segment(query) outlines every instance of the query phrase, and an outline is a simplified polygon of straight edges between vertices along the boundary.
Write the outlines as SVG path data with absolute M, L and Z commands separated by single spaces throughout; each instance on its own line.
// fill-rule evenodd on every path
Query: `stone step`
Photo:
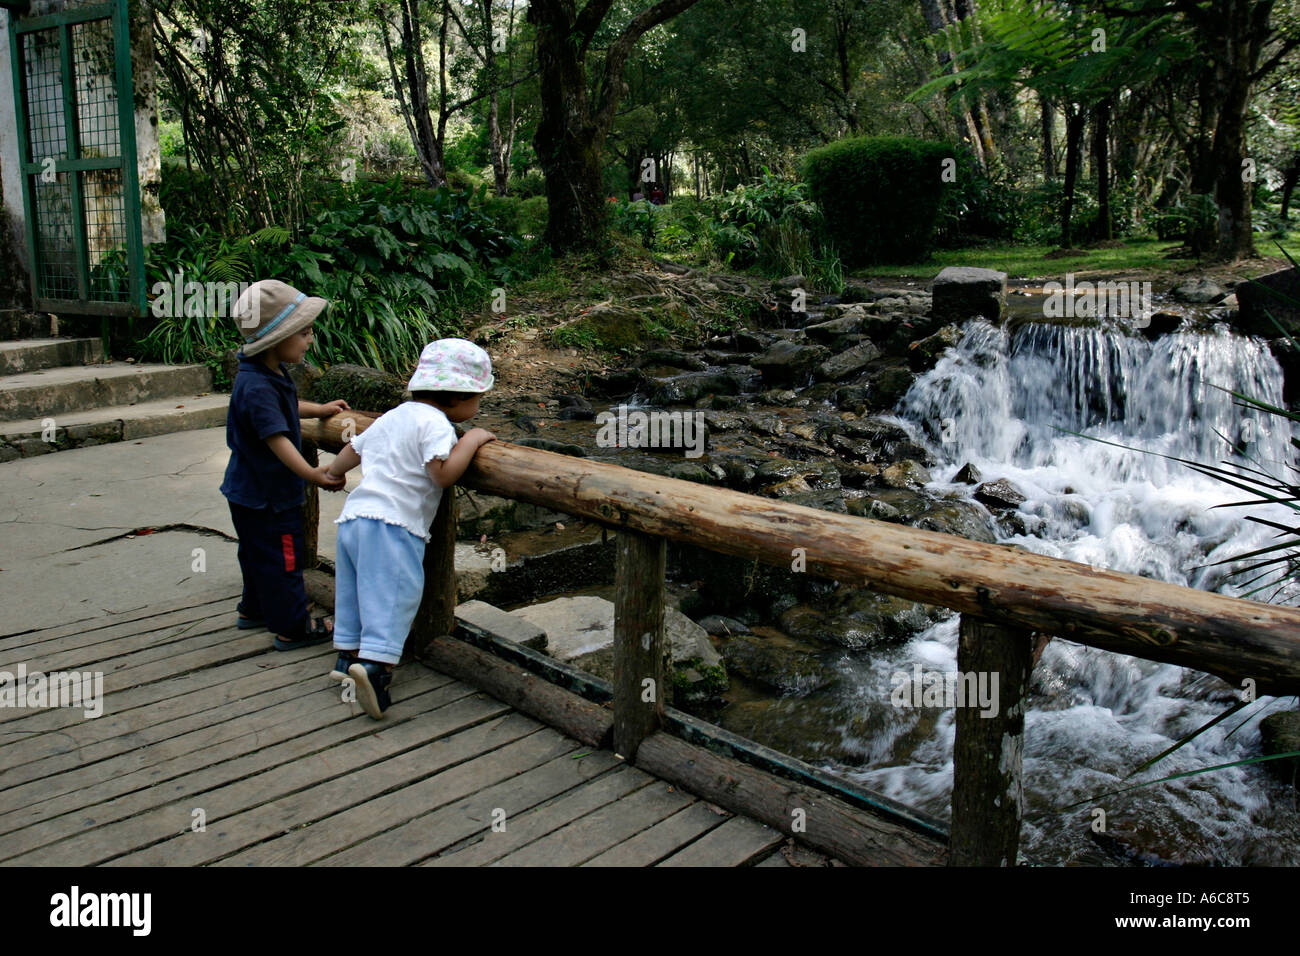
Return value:
M 75 448 L 136 439 L 182 431 L 225 425 L 229 395 L 218 393 L 198 396 L 181 396 L 122 406 L 114 406 L 53 416 L 54 431 L 46 432 L 45 419 L 38 418 L 0 423 L 0 462 Z
M 10 375 L 62 366 L 73 366 L 103 363 L 103 340 L 91 338 L 39 338 L 16 341 L 0 341 L 0 375 Z
M 211 370 L 201 365 L 179 366 L 113 362 L 94 366 L 55 368 L 0 377 L 0 422 L 60 415 L 76 411 L 136 404 L 174 396 L 190 397 L 211 390 Z

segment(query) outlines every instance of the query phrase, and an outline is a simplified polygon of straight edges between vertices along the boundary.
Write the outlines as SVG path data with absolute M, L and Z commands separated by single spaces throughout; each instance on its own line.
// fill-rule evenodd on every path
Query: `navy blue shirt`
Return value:
M 245 357 L 242 352 L 228 408 L 227 441 L 231 456 L 220 491 L 232 502 L 250 508 L 280 511 L 302 505 L 306 483 L 276 457 L 265 441 L 278 434 L 287 434 L 296 449 L 301 450 L 301 434 L 296 387 L 284 363 L 280 365 L 281 374 L 273 373 L 258 356 Z

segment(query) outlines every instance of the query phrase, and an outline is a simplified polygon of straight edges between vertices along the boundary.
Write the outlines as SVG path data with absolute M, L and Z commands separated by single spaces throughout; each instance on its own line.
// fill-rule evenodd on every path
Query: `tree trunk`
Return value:
M 1219 121 L 1214 137 L 1213 150 L 1216 179 L 1214 193 L 1218 214 L 1218 223 L 1215 259 L 1223 261 L 1232 261 L 1255 256 L 1252 221 L 1253 182 L 1244 182 L 1243 162 L 1245 158 L 1245 126 L 1250 84 L 1248 80 L 1235 76 L 1224 91 Z
M 1290 203 L 1297 183 L 1300 179 L 1300 150 L 1297 150 L 1285 172 L 1285 176 L 1282 188 L 1280 213 L 1283 220 L 1288 220 Z
M 1041 118 L 1041 136 L 1043 156 L 1044 176 L 1045 181 L 1050 181 L 1055 179 L 1057 175 L 1054 152 L 1053 140 L 1054 114 L 1050 101 L 1039 94 Z
M 1113 227 L 1110 200 L 1109 150 L 1108 146 L 1110 105 L 1108 101 L 1104 101 L 1095 108 L 1094 120 L 1093 159 L 1096 172 L 1099 208 L 1096 235 L 1097 240 L 1109 240 L 1113 238 Z
M 1061 213 L 1061 246 L 1068 249 L 1073 243 L 1072 218 L 1085 117 L 1084 113 L 1073 104 L 1066 104 L 1066 163 Z

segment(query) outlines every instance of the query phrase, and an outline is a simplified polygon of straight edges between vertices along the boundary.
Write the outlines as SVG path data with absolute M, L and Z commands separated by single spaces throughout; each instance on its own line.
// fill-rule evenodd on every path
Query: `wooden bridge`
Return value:
M 273 653 L 266 634 L 232 628 L 234 594 L 18 635 L 0 646 L 0 667 L 104 672 L 106 714 L 91 721 L 73 708 L 0 710 L 0 862 L 18 864 L 775 865 L 1008 865 L 1016 862 L 1023 800 L 1021 756 L 1030 671 L 1043 644 L 1053 636 L 1255 683 L 1258 693 L 1293 694 L 1300 688 L 1300 612 L 877 521 L 825 512 L 494 441 L 480 450 L 462 484 L 586 518 L 617 530 L 615 677 L 612 686 L 454 619 L 455 495 L 444 495 L 426 556 L 426 595 L 410 638 L 396 705 L 380 724 L 361 718 L 324 676 L 335 655 L 329 648 Z M 958 670 L 999 673 L 998 714 L 984 718 L 974 706 L 957 708 L 952 827 L 671 708 L 662 612 L 666 538 L 787 567 L 794 549 L 802 549 L 808 573 L 961 611 Z M 353 411 L 304 426 L 305 437 L 331 451 L 374 419 Z M 309 494 L 309 532 L 318 517 Z

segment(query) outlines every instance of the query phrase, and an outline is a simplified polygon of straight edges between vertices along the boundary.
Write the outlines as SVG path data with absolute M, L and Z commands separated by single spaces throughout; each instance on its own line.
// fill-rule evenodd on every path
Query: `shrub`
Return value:
M 843 140 L 811 151 L 804 158 L 803 175 L 824 217 L 828 238 L 838 247 L 845 262 L 854 265 L 914 261 L 927 255 L 932 242 L 948 185 L 941 180 L 943 159 L 958 156 L 958 149 L 946 144 L 899 137 L 862 137 Z

